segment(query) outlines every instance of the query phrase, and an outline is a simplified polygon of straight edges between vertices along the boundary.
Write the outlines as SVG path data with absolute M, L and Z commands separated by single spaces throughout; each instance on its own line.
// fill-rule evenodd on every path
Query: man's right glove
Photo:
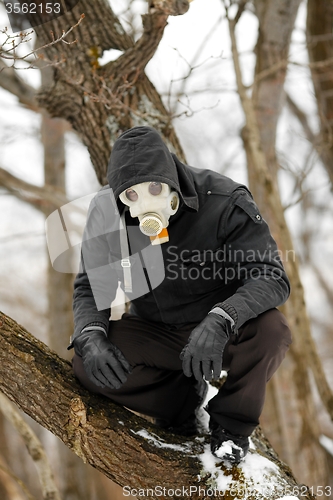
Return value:
M 92 330 L 80 332 L 82 333 L 74 339 L 74 349 L 76 354 L 82 357 L 83 365 L 88 378 L 96 385 L 102 387 L 108 387 L 112 389 L 119 389 L 123 383 L 127 380 L 127 374 L 131 374 L 131 367 L 120 350 L 114 344 L 113 345 L 102 331 Z
M 214 379 L 218 379 L 222 370 L 223 354 L 225 346 L 231 335 L 231 325 L 229 320 L 214 312 L 210 312 L 199 325 L 194 328 L 189 338 L 189 342 L 181 352 L 180 357 L 183 361 L 182 365 L 184 374 L 188 377 L 194 376 L 199 382 L 204 376 L 207 381 Z

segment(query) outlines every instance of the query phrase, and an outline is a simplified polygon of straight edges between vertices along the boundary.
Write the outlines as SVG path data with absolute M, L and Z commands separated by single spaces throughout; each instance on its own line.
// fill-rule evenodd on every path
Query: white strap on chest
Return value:
M 121 220 L 120 231 L 120 239 L 121 261 L 121 265 L 123 269 L 124 283 L 124 289 L 125 293 L 132 293 L 132 282 L 131 265 L 129 253 L 129 248 L 127 234 L 125 216 L 127 210 L 125 209 L 122 214 L 120 220 Z

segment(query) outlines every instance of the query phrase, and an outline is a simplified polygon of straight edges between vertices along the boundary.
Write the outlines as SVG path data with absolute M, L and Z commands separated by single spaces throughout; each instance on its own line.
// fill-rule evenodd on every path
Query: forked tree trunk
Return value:
M 106 184 L 106 170 L 113 143 L 121 131 L 136 125 L 149 125 L 159 129 L 171 149 L 182 159 L 183 152 L 171 123 L 171 116 L 166 110 L 158 93 L 144 72 L 144 68 L 154 54 L 163 34 L 169 11 L 168 4 L 175 4 L 174 14 L 183 13 L 188 2 L 165 1 L 163 10 L 152 9 L 143 18 L 143 34 L 136 44 L 125 32 L 111 8 L 104 0 L 81 0 L 73 10 L 64 16 L 35 28 L 40 45 L 48 44 L 52 39 L 51 31 L 56 37 L 77 23 L 81 15 L 86 16 L 68 37 L 68 41 L 77 39 L 77 43 L 69 45 L 57 44 L 45 48 L 46 57 L 52 61 L 64 61 L 55 68 L 53 85 L 45 87 L 38 100 L 52 116 L 66 118 L 80 135 L 90 154 L 100 184 Z M 99 58 L 104 52 L 113 49 L 124 51 L 117 59 L 103 66 L 99 65 Z M 182 6 L 177 12 L 177 5 Z

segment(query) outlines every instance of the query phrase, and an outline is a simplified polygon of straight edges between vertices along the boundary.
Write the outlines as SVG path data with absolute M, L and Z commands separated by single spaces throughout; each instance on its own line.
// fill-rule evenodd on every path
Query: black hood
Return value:
M 130 129 L 120 135 L 114 144 L 110 158 L 107 175 L 108 182 L 114 193 L 115 199 L 118 200 L 119 194 L 128 188 L 136 184 L 153 181 L 166 183 L 178 192 L 183 203 L 183 208 L 192 211 L 198 211 L 198 198 L 191 173 L 188 167 L 181 163 L 175 155 L 170 152 L 157 131 L 152 128 L 143 126 L 139 126 Z

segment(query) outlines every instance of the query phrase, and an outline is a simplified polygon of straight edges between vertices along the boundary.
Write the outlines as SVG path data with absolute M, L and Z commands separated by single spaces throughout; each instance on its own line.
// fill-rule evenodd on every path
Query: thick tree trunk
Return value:
M 140 490 L 151 488 L 150 494 L 140 495 L 152 499 L 160 498 L 155 486 L 160 485 L 168 492 L 165 496 L 172 498 L 229 498 L 233 487 L 237 491 L 243 490 L 243 499 L 277 499 L 287 493 L 307 499 L 314 498 L 305 486 L 297 484 L 289 468 L 281 462 L 259 430 L 251 436 L 255 450 L 251 449 L 247 459 L 249 464 L 254 456 L 254 477 L 249 477 L 241 466 L 229 469 L 217 461 L 214 467 L 207 467 L 208 444 L 204 435 L 192 441 L 163 432 L 135 415 L 103 398 L 90 393 L 80 386 L 72 374 L 70 363 L 61 359 L 46 346 L 5 315 L 0 312 L 0 389 L 25 412 L 60 439 L 86 463 L 90 464 L 119 485 Z M 211 493 L 213 488 L 222 489 L 221 482 L 222 477 L 227 490 L 221 495 Z M 263 476 L 257 481 L 259 472 Z

